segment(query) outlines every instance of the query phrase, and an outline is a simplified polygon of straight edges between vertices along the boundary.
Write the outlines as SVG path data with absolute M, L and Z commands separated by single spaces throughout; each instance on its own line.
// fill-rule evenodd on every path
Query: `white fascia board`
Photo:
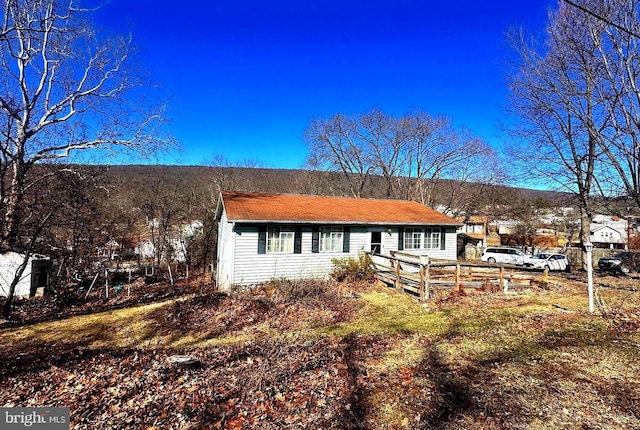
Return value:
M 312 224 L 325 225 L 329 224 L 342 225 L 381 226 L 463 226 L 463 223 L 423 223 L 391 222 L 374 222 L 352 221 L 316 221 L 284 220 L 242 220 L 238 219 L 236 220 L 229 220 L 229 222 L 233 222 L 239 224 Z

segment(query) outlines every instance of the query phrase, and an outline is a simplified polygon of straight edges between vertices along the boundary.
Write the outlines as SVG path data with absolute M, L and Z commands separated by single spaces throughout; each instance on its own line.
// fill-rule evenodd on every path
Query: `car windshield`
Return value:
M 546 259 L 551 255 L 547 254 L 540 253 L 535 255 L 531 258 L 538 259 Z

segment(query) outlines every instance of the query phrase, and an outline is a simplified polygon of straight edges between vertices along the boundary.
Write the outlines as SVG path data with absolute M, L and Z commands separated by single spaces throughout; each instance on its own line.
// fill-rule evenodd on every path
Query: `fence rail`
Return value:
M 432 297 L 437 290 L 455 290 L 460 292 L 465 288 L 470 288 L 488 290 L 501 290 L 506 292 L 511 288 L 529 287 L 532 281 L 546 283 L 548 279 L 548 270 L 543 271 L 512 265 L 503 265 L 480 262 L 442 260 L 395 251 L 387 255 L 372 253 L 368 253 L 371 258 L 372 265 L 381 281 L 392 285 L 397 289 L 418 295 L 422 302 Z

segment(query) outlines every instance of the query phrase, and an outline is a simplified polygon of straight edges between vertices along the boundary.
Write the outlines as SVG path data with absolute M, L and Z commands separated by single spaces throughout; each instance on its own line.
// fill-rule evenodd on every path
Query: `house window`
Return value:
M 319 247 L 320 252 L 342 252 L 343 248 L 343 227 L 321 227 L 320 230 L 320 249 Z
M 441 233 L 440 229 L 425 229 L 425 249 L 440 249 Z
M 422 229 L 406 228 L 404 234 L 404 249 L 420 249 L 422 241 Z
M 294 249 L 294 227 L 269 227 L 267 233 L 267 253 L 293 253 Z

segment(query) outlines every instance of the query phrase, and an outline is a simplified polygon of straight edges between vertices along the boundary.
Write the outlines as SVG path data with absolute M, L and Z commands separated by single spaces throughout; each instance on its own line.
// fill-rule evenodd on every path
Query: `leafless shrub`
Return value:
M 371 282 L 375 281 L 375 271 L 371 265 L 371 257 L 367 254 L 361 254 L 356 258 L 351 257 L 339 259 L 333 259 L 334 270 L 330 273 L 330 277 L 338 282 L 353 283 L 360 281 Z

